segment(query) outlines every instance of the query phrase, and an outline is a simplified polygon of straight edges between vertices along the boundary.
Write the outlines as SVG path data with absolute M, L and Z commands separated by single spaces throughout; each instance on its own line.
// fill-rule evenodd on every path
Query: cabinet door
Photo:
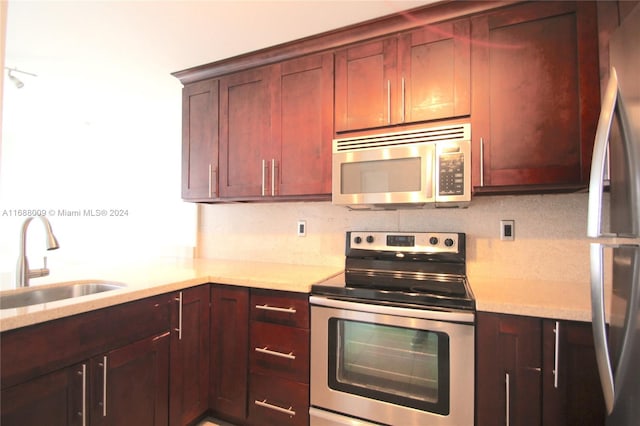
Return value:
M 473 182 L 477 189 L 524 191 L 547 189 L 577 188 L 587 185 L 593 142 L 599 107 L 598 40 L 595 2 L 537 2 L 505 8 L 472 19 L 472 119 L 474 164 L 478 164 Z
M 391 37 L 385 39 L 355 46 L 336 52 L 335 57 L 335 128 L 336 132 L 376 127 L 389 125 L 398 120 L 398 108 L 393 106 L 397 105 L 398 91 L 396 86 L 397 66 L 397 37 Z
M 91 425 L 111 425 L 116 426 L 128 424 L 158 426 L 168 425 L 169 415 L 168 405 L 169 393 L 168 385 L 169 359 L 169 332 L 161 335 L 141 340 L 92 359 L 92 408 Z
M 209 336 L 210 322 L 210 285 L 204 285 L 181 291 L 176 294 L 176 303 L 172 318 L 170 389 L 170 424 L 177 426 L 189 424 L 206 412 L 209 405 L 209 370 L 210 362 L 209 358 L 210 342 Z
M 275 66 L 277 76 L 276 99 L 272 125 L 274 145 L 273 152 L 268 158 L 275 158 L 275 169 L 272 174 L 275 179 L 274 196 L 331 194 L 331 144 L 333 133 L 333 54 L 327 53 L 284 62 Z
M 249 295 L 249 289 L 240 287 L 213 286 L 211 292 L 212 296 L 211 321 L 211 406 L 216 414 L 244 421 L 247 414 L 248 339 Z
M 0 424 L 5 426 L 46 425 L 55 426 L 83 426 L 83 416 L 87 416 L 86 401 L 83 397 L 83 391 L 86 386 L 87 372 L 87 364 L 80 365 L 59 370 L 21 384 L 2 390 L 1 397 L 1 411 Z
M 508 424 L 514 426 L 541 425 L 541 390 L 542 386 L 541 369 L 542 365 L 541 354 L 541 320 L 532 318 L 482 313 L 477 314 L 477 350 L 476 417 L 478 426 L 503 425 Z
M 184 86 L 182 98 L 182 190 L 182 198 L 186 200 L 210 200 L 218 197 L 217 179 L 218 173 L 218 80 L 208 80 Z
M 233 74 L 220 79 L 220 147 L 219 184 L 220 196 L 230 198 L 251 196 L 258 197 L 262 195 L 265 188 L 270 186 L 271 162 L 269 147 L 272 141 L 271 130 L 272 90 L 272 68 L 265 67 Z
M 251 378 L 249 405 L 249 424 L 259 426 L 305 426 L 309 424 L 309 389 L 308 385 L 272 376 L 252 373 Z
M 585 426 L 603 426 L 605 422 L 605 407 L 599 379 L 593 342 L 592 328 L 590 324 L 564 321 L 545 320 L 543 326 L 543 425 L 550 426 L 580 425 Z
M 470 115 L 470 25 L 468 19 L 458 21 L 429 25 L 402 35 L 399 42 L 399 56 L 402 66 L 400 88 L 404 102 L 400 122 L 411 122 L 431 120 Z

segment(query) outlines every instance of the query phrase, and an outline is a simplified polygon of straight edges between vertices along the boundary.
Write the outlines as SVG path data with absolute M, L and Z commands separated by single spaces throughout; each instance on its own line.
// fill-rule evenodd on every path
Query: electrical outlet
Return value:
M 306 230 L 307 232 L 306 225 L 306 221 L 304 220 L 298 220 L 297 223 L 297 236 L 302 236 L 302 237 L 306 236 Z
M 513 241 L 515 238 L 515 220 L 500 220 L 500 239 L 507 241 Z

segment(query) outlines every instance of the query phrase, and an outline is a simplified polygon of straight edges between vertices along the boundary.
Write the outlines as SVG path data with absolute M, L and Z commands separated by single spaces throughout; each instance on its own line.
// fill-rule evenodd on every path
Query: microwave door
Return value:
M 411 204 L 426 204 L 435 202 L 434 174 L 435 148 L 432 144 L 416 144 L 409 146 L 334 153 L 333 162 L 333 176 L 338 178 L 333 180 L 333 204 L 357 206 L 368 205 Z

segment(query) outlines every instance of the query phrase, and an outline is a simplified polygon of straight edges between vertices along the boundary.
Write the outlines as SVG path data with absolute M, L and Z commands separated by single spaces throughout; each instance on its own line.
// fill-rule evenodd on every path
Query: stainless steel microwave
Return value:
M 469 123 L 390 133 L 334 139 L 332 159 L 332 204 L 348 206 L 353 209 L 388 209 L 433 207 L 466 207 L 471 199 L 471 131 Z

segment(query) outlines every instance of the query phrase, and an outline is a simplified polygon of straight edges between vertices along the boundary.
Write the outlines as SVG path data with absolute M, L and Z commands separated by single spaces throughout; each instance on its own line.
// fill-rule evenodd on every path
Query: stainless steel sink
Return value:
M 55 285 L 44 287 L 33 287 L 7 292 L 7 295 L 0 294 L 0 309 L 7 309 L 16 308 L 66 299 L 84 296 L 125 288 L 126 284 L 116 282 L 92 280 L 93 281 L 77 281 L 59 285 Z

